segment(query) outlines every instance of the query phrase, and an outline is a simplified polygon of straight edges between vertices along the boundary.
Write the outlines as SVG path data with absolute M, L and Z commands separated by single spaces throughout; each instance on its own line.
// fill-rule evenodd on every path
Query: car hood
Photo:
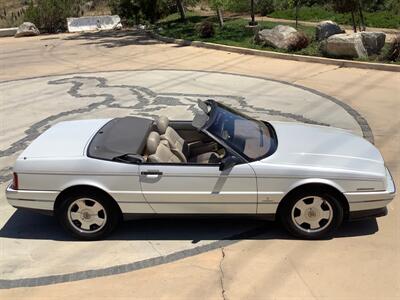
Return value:
M 66 121 L 58 123 L 43 133 L 37 138 L 24 150 L 20 156 L 20 159 L 35 158 L 69 157 L 83 156 L 87 145 L 93 136 L 103 125 L 107 123 L 110 119 L 96 119 L 92 120 Z
M 385 170 L 383 158 L 377 148 L 365 139 L 345 130 L 341 129 L 323 126 L 318 126 L 298 123 L 280 122 L 270 122 L 274 128 L 276 132 L 278 140 L 278 146 L 276 152 L 271 156 L 263 160 L 263 162 L 322 168 L 339 169 L 374 174 L 380 176 L 385 175 Z

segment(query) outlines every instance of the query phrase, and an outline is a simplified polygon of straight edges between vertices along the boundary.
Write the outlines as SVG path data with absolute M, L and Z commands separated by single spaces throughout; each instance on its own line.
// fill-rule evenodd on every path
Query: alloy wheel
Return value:
M 94 233 L 100 231 L 105 225 L 107 221 L 107 214 L 105 209 L 100 203 L 95 200 L 88 198 L 81 198 L 72 202 L 68 208 L 67 215 L 70 223 L 77 231 L 85 233 Z
M 309 233 L 319 232 L 323 230 L 329 226 L 332 221 L 333 217 L 333 209 L 330 203 L 323 198 L 318 196 L 307 196 L 297 201 L 293 207 L 291 213 L 291 217 L 294 224 L 297 228 L 304 232 Z

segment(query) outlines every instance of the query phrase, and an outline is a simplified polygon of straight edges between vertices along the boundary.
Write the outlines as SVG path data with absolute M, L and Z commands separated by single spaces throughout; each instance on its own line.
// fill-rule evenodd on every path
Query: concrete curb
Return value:
M 13 27 L 11 28 L 0 28 L 0 37 L 11 37 L 15 35 L 18 29 L 18 27 Z
M 242 54 L 262 56 L 266 57 L 304 62 L 319 63 L 329 65 L 335 65 L 341 67 L 381 70 L 382 71 L 400 72 L 400 65 L 364 62 L 320 57 L 300 55 L 253 49 L 219 44 L 198 41 L 194 41 L 179 39 L 163 36 L 151 30 L 147 30 L 146 32 L 156 39 L 166 43 L 174 43 L 183 46 L 192 46 L 217 50 L 227 51 Z

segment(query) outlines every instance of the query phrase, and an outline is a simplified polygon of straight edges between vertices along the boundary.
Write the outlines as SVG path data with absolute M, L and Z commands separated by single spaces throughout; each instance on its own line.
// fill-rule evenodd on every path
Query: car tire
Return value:
M 312 192 L 308 191 L 301 191 L 289 196 L 285 201 L 280 209 L 279 216 L 281 222 L 287 231 L 294 236 L 303 239 L 307 239 L 311 240 L 331 238 L 332 235 L 341 224 L 344 217 L 344 210 L 339 200 L 331 194 L 327 192 L 321 191 Z
M 121 220 L 119 212 L 112 201 L 109 196 L 96 192 L 83 192 L 68 195 L 64 198 L 56 211 L 56 216 L 64 229 L 74 237 L 80 240 L 98 240 L 107 237 L 117 226 Z

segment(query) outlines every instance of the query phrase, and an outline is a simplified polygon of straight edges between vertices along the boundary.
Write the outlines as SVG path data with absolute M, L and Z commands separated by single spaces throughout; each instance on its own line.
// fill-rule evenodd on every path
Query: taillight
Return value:
M 14 190 L 18 190 L 18 177 L 17 173 L 13 173 L 13 176 L 12 187 Z

